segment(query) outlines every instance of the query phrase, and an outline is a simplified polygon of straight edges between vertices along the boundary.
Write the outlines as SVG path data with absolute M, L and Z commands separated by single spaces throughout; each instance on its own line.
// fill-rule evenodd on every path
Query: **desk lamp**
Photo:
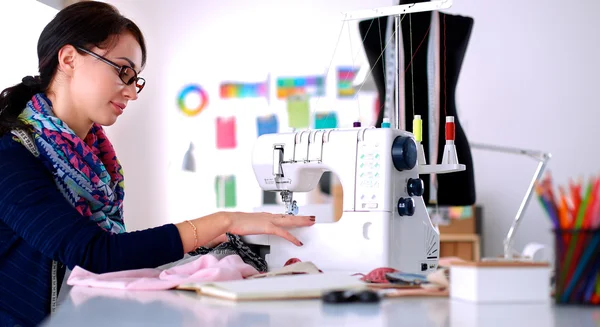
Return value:
M 538 162 L 537 167 L 514 219 L 506 237 L 504 241 L 504 259 L 509 260 L 514 260 L 514 252 L 512 248 L 514 235 L 522 219 L 523 214 L 531 199 L 534 187 L 539 181 L 548 162 L 551 157 L 551 154 L 546 152 L 508 147 L 477 143 L 470 143 L 471 148 L 511 154 L 523 155 L 532 158 Z

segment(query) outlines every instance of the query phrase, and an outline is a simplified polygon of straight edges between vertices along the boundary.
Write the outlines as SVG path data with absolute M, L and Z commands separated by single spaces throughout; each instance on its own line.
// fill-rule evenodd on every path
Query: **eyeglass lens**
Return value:
M 132 69 L 128 67 L 123 67 L 120 72 L 119 76 L 122 81 L 127 85 L 132 85 L 130 84 L 135 83 L 137 92 L 139 93 L 142 89 L 144 87 L 145 81 L 143 78 L 139 78 L 137 77 L 137 73 Z

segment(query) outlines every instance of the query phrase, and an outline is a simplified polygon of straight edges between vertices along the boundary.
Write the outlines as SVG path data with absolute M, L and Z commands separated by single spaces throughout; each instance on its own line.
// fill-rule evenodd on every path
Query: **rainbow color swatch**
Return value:
M 277 79 L 277 97 L 280 99 L 284 99 L 293 96 L 325 96 L 325 76 L 306 76 L 304 77 L 281 77 Z
M 338 97 L 352 97 L 355 95 L 356 91 L 352 84 L 358 72 L 358 68 L 354 67 L 337 67 L 337 81 Z
M 177 103 L 179 108 L 185 115 L 190 117 L 195 116 L 202 112 L 208 104 L 208 95 L 206 91 L 198 85 L 194 84 L 190 84 L 183 88 L 180 92 L 178 96 Z M 198 105 L 194 108 L 187 107 L 185 101 L 187 96 L 192 93 L 196 93 L 200 96 L 200 101 Z
M 263 97 L 268 98 L 268 92 L 269 86 L 267 82 L 253 83 L 231 82 L 223 82 L 220 86 L 220 96 L 222 99 L 245 98 L 254 98 Z

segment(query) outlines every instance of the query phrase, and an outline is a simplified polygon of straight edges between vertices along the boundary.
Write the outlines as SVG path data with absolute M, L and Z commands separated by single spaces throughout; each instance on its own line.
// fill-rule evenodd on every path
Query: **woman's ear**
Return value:
M 58 69 L 68 76 L 71 77 L 75 68 L 76 61 L 79 54 L 75 48 L 71 45 L 65 45 L 59 50 L 58 55 Z

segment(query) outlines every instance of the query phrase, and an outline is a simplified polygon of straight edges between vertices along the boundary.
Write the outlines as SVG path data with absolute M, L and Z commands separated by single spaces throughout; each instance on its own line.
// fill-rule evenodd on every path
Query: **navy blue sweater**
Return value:
M 72 270 L 76 265 L 95 273 L 155 267 L 181 259 L 184 255 L 182 243 L 177 228 L 172 224 L 146 230 L 114 235 L 106 232 L 95 223 L 83 217 L 68 203 L 55 185 L 51 175 L 41 162 L 22 145 L 13 140 L 9 133 L 0 138 L 0 326 L 30 326 L 39 324 L 50 314 L 51 294 L 51 269 L 53 259 L 59 262 L 59 277 L 64 274 L 65 266 Z M 58 285 L 62 284 L 62 277 L 58 278 Z

